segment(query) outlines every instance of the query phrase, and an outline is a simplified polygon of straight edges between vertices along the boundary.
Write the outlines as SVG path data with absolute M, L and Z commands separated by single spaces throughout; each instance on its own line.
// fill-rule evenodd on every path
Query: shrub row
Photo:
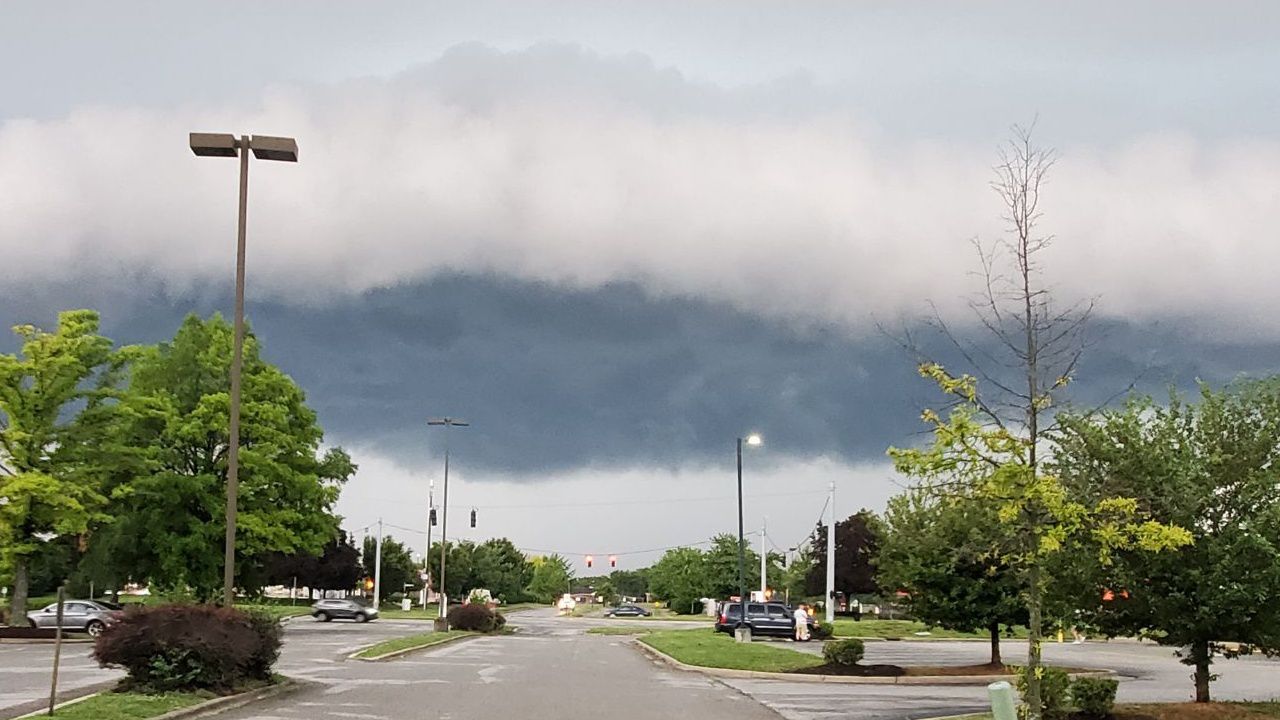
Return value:
M 1119 682 L 1111 678 L 1082 677 L 1072 680 L 1064 669 L 1041 667 L 1041 717 L 1047 720 L 1059 720 L 1066 717 L 1073 705 L 1083 715 L 1096 718 L 1105 718 L 1111 715 Z M 1028 672 L 1026 668 L 1017 668 L 1017 688 L 1025 705 Z
M 269 681 L 280 650 L 282 630 L 277 619 L 266 613 L 248 612 L 209 605 L 162 605 L 149 607 L 139 606 L 129 608 L 121 619 L 107 628 L 96 640 L 94 656 L 102 666 L 121 666 L 128 674 L 122 686 L 146 692 L 201 690 L 228 692 L 250 681 Z

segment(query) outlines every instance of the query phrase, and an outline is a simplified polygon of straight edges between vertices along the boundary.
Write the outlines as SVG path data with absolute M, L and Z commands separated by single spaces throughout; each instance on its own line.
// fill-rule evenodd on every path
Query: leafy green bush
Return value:
M 703 603 L 700 598 L 688 597 L 674 597 L 669 599 L 667 604 L 670 610 L 681 615 L 689 615 L 698 614 L 703 611 Z
M 1061 669 L 1041 666 L 1041 717 L 1047 720 L 1057 720 L 1065 717 L 1068 713 L 1068 690 L 1070 679 L 1068 673 Z M 1025 708 L 1027 686 L 1028 670 L 1024 667 L 1017 667 L 1017 688 Z
M 448 621 L 450 629 L 472 631 L 486 633 L 494 632 L 505 624 L 505 617 L 501 621 L 502 625 L 499 624 L 499 620 L 502 616 L 490 609 L 485 604 L 468 603 L 452 608 L 448 614 Z
M 1117 679 L 1107 678 L 1082 677 L 1072 680 L 1070 686 L 1070 696 L 1073 704 L 1085 715 L 1097 718 L 1104 718 L 1110 716 L 1114 706 L 1118 683 Z
M 864 658 L 865 648 L 863 641 L 858 638 L 827 642 L 823 649 L 823 655 L 828 664 L 850 666 L 855 665 Z
M 824 640 L 831 639 L 834 635 L 834 624 L 825 622 L 818 622 L 811 631 L 811 639 Z
M 277 620 L 268 616 L 208 605 L 131 606 L 119 621 L 109 626 L 96 640 L 94 656 L 102 666 L 122 666 L 128 674 L 123 686 L 148 692 L 162 692 L 206 689 L 221 692 L 232 690 L 249 681 L 268 681 L 279 652 L 281 633 Z

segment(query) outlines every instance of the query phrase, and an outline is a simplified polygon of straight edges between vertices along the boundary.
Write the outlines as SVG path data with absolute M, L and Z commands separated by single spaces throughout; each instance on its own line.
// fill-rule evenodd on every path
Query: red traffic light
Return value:
M 609 559 L 610 567 L 616 567 L 617 561 L 617 557 L 615 556 L 610 556 Z
M 588 554 L 585 558 L 586 567 L 591 568 L 593 565 L 594 557 Z

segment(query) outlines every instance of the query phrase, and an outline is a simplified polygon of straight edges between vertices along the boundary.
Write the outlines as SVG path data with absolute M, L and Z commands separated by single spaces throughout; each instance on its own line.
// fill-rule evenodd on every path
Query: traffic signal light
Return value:
M 611 555 L 609 558 L 610 567 L 616 567 L 617 563 L 617 557 Z
M 437 519 L 437 513 L 436 508 L 432 507 L 429 512 L 429 522 L 431 526 L 435 526 L 438 524 Z
M 374 586 L 374 580 L 371 578 L 365 578 L 364 583 L 365 590 L 369 591 L 373 590 Z
M 472 509 L 470 515 L 470 525 L 473 529 L 477 526 L 477 513 L 476 509 Z
M 593 562 L 594 558 L 590 554 L 585 557 L 586 568 L 590 568 L 593 566 Z

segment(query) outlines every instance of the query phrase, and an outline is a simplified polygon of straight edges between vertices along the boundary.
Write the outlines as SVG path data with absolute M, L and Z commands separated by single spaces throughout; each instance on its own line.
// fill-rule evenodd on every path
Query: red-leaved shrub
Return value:
M 140 690 L 163 691 L 205 689 L 220 692 L 230 691 L 248 681 L 263 681 L 271 679 L 271 670 L 278 656 L 281 639 L 280 624 L 271 616 L 208 605 L 163 605 L 130 608 L 119 621 L 111 625 L 97 638 L 93 655 L 102 666 L 121 666 L 129 673 L 124 686 Z
M 493 632 L 504 627 L 506 622 L 505 617 L 482 604 L 474 603 L 469 603 L 451 608 L 447 616 L 450 629 L 475 631 L 485 633 Z

